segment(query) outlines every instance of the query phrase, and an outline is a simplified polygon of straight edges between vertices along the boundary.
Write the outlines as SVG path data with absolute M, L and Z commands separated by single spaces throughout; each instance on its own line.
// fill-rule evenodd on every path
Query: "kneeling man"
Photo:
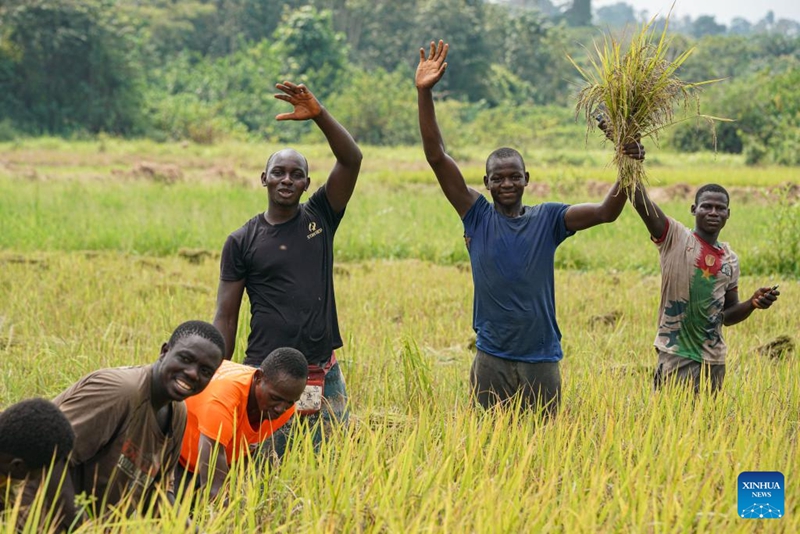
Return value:
M 295 404 L 300 398 L 306 386 L 309 367 L 305 357 L 299 350 L 284 347 L 273 350 L 256 369 L 225 360 L 206 389 L 202 394 L 187 400 L 188 415 L 187 428 L 182 447 L 176 481 L 182 483 L 196 474 L 194 485 L 197 490 L 210 483 L 210 495 L 214 499 L 222 489 L 230 466 L 243 455 L 254 453 L 267 438 L 290 420 L 295 411 Z

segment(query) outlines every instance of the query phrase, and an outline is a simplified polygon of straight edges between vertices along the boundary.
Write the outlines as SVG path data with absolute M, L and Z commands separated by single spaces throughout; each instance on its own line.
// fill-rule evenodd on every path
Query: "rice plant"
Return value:
M 695 49 L 690 47 L 670 61 L 672 38 L 667 35 L 669 16 L 659 36 L 654 24 L 655 18 L 646 23 L 632 38 L 628 47 L 608 33 L 601 44 L 594 43 L 594 54 L 589 54 L 590 68 L 583 68 L 571 57 L 567 56 L 588 84 L 579 91 L 575 117 L 583 113 L 587 122 L 587 132 L 602 122 L 606 135 L 616 146 L 613 162 L 623 187 L 630 191 L 638 184 L 647 181 L 643 161 L 623 156 L 623 146 L 650 136 L 656 140 L 660 130 L 674 123 L 676 107 L 680 106 L 688 112 L 694 103 L 695 114 L 707 120 L 713 127 L 713 120 L 727 120 L 700 114 L 698 87 L 718 80 L 688 83 L 678 79 L 677 72 Z

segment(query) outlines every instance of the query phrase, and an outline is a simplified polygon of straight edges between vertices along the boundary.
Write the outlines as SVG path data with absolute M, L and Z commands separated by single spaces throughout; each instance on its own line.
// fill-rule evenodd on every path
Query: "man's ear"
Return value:
M 9 474 L 12 479 L 20 480 L 26 478 L 29 474 L 33 474 L 26 464 L 24 460 L 20 458 L 13 458 L 9 464 Z
M 253 378 L 254 383 L 261 383 L 264 378 L 264 373 L 262 369 L 257 367 L 254 373 Z
M 696 205 L 694 204 L 692 204 L 690 209 L 690 213 L 693 215 L 697 214 L 696 213 Z
M 166 355 L 169 350 L 169 346 L 168 342 L 166 342 L 162 344 L 160 352 L 159 359 L 162 359 Z
M 488 176 L 486 175 L 484 175 L 483 180 L 484 184 L 487 189 L 489 188 L 488 181 Z
M 261 175 L 260 176 L 260 180 L 263 187 L 266 187 L 267 185 L 266 180 L 267 176 L 266 171 L 262 171 Z
M 310 185 L 311 181 L 311 179 L 310 175 L 308 176 L 307 177 L 306 184 L 304 190 L 305 191 L 307 191 Z
M 525 178 L 525 184 L 528 185 L 529 181 L 529 172 L 527 171 L 526 170 L 524 174 Z

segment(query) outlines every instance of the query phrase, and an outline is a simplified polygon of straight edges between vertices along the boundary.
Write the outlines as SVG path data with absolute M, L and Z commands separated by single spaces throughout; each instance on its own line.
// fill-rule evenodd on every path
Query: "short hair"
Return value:
M 179 340 L 192 335 L 197 335 L 211 342 L 219 348 L 224 358 L 225 353 L 225 341 L 222 335 L 217 328 L 213 325 L 204 321 L 192 320 L 180 324 L 174 331 L 169 339 L 168 344 L 170 348 Z
M 300 351 L 289 347 L 282 347 L 271 351 L 262 362 L 260 368 L 266 378 L 271 380 L 283 375 L 296 379 L 307 379 L 308 375 L 308 366 L 306 358 Z
M 716 193 L 721 193 L 725 195 L 727 204 L 730 204 L 730 198 L 729 194 L 725 188 L 720 185 L 711 183 L 701 186 L 697 191 L 695 196 L 695 200 L 694 204 L 696 205 L 699 203 L 699 199 L 702 194 L 707 192 Z
M 36 469 L 50 465 L 55 453 L 57 459 L 66 458 L 73 448 L 75 437 L 71 424 L 57 406 L 50 401 L 40 398 L 33 398 L 14 404 L 0 414 L 0 451 L 23 460 L 29 469 Z
M 265 166 L 265 170 L 268 170 L 272 162 L 276 155 L 287 150 L 290 150 L 294 152 L 302 158 L 305 168 L 305 172 L 308 173 L 309 169 L 307 158 L 305 156 L 293 149 L 284 148 L 273 153 L 269 156 Z
M 510 158 L 514 157 L 519 159 L 522 164 L 523 170 L 525 169 L 525 165 L 524 160 L 521 154 L 516 150 L 512 148 L 506 147 L 502 147 L 493 151 L 488 157 L 486 161 L 486 173 L 488 176 L 489 170 L 489 164 L 492 160 L 497 159 L 503 159 Z

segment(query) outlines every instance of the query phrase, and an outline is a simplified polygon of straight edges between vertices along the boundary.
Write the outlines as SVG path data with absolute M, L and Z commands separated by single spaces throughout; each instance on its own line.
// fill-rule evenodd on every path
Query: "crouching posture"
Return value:
M 270 353 L 257 369 L 225 360 L 203 393 L 187 400 L 188 422 L 180 456 L 180 465 L 177 472 L 177 483 L 184 485 L 192 480 L 196 490 L 210 484 L 210 497 L 215 498 L 223 487 L 228 471 L 233 462 L 256 452 L 262 443 L 289 421 L 295 411 L 295 404 L 305 389 L 308 372 L 308 367 L 305 356 L 297 350 L 290 348 L 278 348 Z
M 78 518 L 64 517 L 64 526 L 92 517 L 102 517 L 113 508 L 128 515 L 155 509 L 158 503 L 155 497 L 159 488 L 168 489 L 177 462 L 186 424 L 186 409 L 184 400 L 204 390 L 222 361 L 225 349 L 223 337 L 213 325 L 200 321 L 190 321 L 180 325 L 162 347 L 157 361 L 151 365 L 102 369 L 86 375 L 53 400 L 71 424 L 75 434 L 74 448 L 69 462 L 68 471 L 59 499 L 64 503 L 72 503 L 76 494 L 85 494 L 86 508 L 78 510 Z
M 74 442 L 74 431 L 61 411 L 51 402 L 44 399 L 36 398 L 18 402 L 0 413 L 0 515 L 5 509 L 14 507 L 16 493 L 14 489 L 30 481 L 38 484 L 49 479 L 52 490 L 57 490 L 61 480 L 61 475 L 64 462 L 72 450 Z M 48 473 L 49 466 L 55 467 Z

